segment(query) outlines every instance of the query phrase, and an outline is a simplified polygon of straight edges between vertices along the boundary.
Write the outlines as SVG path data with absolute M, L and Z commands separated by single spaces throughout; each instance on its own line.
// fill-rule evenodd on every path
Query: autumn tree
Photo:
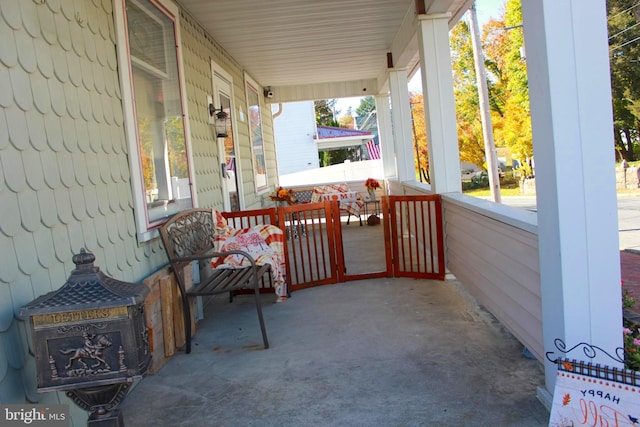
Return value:
M 341 117 L 338 121 L 338 123 L 339 127 L 348 128 L 352 129 L 356 127 L 354 125 L 355 121 L 353 115 L 352 108 L 348 107 L 346 114 Z
M 421 182 L 430 182 L 429 175 L 429 167 L 428 144 L 426 134 L 424 103 L 423 95 L 419 93 L 412 93 L 410 96 L 410 101 L 412 120 L 412 127 L 414 154 L 414 161 L 417 180 Z
M 476 81 L 473 51 L 469 26 L 466 21 L 462 20 L 452 29 L 450 37 L 456 110 L 458 134 L 458 141 L 460 160 L 480 166 L 485 165 L 485 156 L 479 107 L 478 91 Z
M 503 17 L 498 20 L 490 20 L 483 28 L 483 49 L 488 81 L 489 103 L 493 127 L 495 146 L 508 146 L 515 157 L 522 159 L 533 156 L 533 151 L 526 63 L 521 54 L 523 43 L 521 0 L 507 0 Z M 451 36 L 452 60 L 458 129 L 460 160 L 486 167 L 485 153 L 480 114 L 478 92 L 470 30 L 466 20 L 462 20 L 452 29 Z
M 529 157 L 533 157 L 533 143 L 530 116 L 530 105 L 526 61 L 523 56 L 524 50 L 524 36 L 522 28 L 522 9 L 520 0 L 508 0 L 505 5 L 504 21 L 495 24 L 487 29 L 484 38 L 489 65 L 487 69 L 496 70 L 494 90 L 495 100 L 493 110 L 500 117 L 499 126 L 494 128 L 494 138 L 497 145 L 503 145 L 509 147 L 514 156 L 523 160 Z M 496 35 L 496 31 L 504 33 Z

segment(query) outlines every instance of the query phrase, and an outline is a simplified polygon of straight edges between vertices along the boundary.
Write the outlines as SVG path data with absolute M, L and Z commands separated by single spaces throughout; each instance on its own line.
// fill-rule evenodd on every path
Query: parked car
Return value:
M 461 180 L 465 181 L 472 180 L 476 179 L 477 180 L 483 177 L 488 178 L 488 172 L 483 170 L 474 171 L 472 170 L 461 170 Z M 499 179 L 504 178 L 504 172 L 501 167 L 498 167 L 498 173 Z
M 471 180 L 475 177 L 478 177 L 484 172 L 480 170 L 463 169 L 462 171 L 461 169 L 461 180 Z

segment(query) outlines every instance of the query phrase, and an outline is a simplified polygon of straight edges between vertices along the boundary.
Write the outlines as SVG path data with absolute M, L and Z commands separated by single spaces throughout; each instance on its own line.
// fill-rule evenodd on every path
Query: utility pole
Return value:
M 487 163 L 489 183 L 493 200 L 501 204 L 500 185 L 498 170 L 497 154 L 493 137 L 492 121 L 490 114 L 487 82 L 484 64 L 484 58 L 477 18 L 475 1 L 469 9 L 470 15 L 470 28 L 471 32 L 478 91 L 479 93 L 479 102 L 485 150 L 485 155 Z

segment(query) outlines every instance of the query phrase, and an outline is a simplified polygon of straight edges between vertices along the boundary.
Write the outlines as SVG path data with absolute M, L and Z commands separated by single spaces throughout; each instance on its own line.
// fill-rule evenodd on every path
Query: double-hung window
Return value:
M 245 76 L 246 82 L 246 92 L 247 100 L 250 131 L 250 138 L 252 150 L 253 162 L 255 185 L 257 193 L 265 192 L 268 188 L 267 169 L 262 126 L 260 100 L 259 91 L 257 83 L 248 76 Z
M 190 168 L 185 95 L 181 67 L 178 8 L 168 0 L 117 0 L 115 11 L 118 40 L 118 53 L 126 131 L 128 139 L 136 220 L 139 240 L 143 241 L 154 237 L 154 229 L 172 214 L 193 207 L 192 183 Z

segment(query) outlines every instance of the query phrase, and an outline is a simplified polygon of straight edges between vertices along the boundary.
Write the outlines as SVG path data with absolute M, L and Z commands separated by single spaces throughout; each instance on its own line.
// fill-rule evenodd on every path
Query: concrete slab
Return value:
M 536 388 L 545 382 L 541 363 L 522 356 L 522 346 L 489 314 L 477 306 L 456 281 L 437 281 L 406 279 L 374 279 L 296 291 L 285 303 L 273 304 L 272 295 L 265 295 L 265 317 L 271 348 L 262 349 L 258 323 L 251 297 L 237 297 L 231 305 L 226 298 L 215 298 L 206 308 L 206 316 L 194 338 L 193 352 L 176 354 L 155 376 L 146 377 L 134 389 L 122 404 L 126 426 L 424 426 L 547 426 L 549 414 L 536 397 Z

